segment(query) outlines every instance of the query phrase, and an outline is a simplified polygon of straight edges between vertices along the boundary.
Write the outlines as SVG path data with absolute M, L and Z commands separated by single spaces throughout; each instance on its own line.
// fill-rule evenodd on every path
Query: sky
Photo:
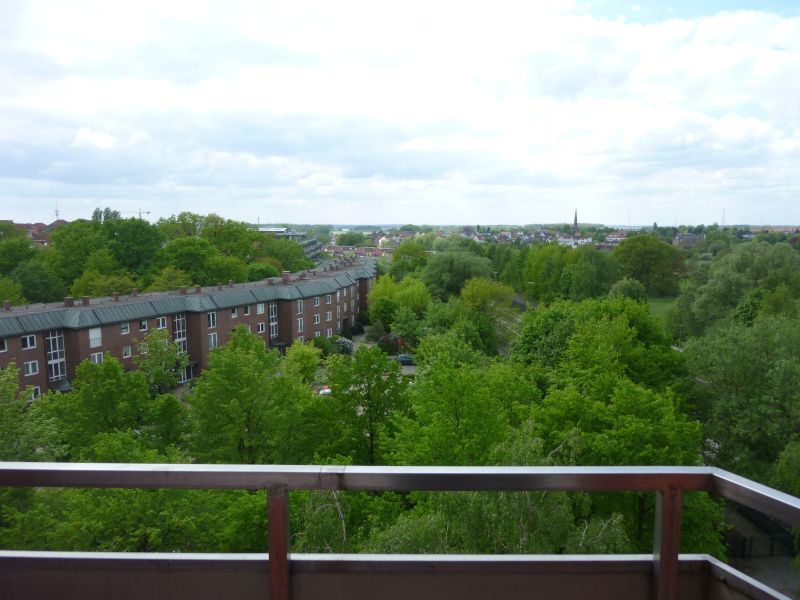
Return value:
M 126 217 L 141 215 L 152 222 L 186 210 L 254 223 L 415 224 L 511 224 L 572 222 L 576 209 L 581 223 L 630 224 L 800 224 L 800 2 L 771 0 L 620 2 L 615 0 L 457 1 L 201 0 L 0 0 L 0 218 L 29 223 L 89 218 L 95 208 L 111 207 Z

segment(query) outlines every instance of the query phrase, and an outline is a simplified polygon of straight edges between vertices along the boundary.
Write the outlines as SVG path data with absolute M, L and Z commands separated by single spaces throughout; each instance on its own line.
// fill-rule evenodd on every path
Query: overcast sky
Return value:
M 800 224 L 800 3 L 763 0 L 644 2 L 544 0 L 473 2 L 466 0 L 336 1 L 70 0 L 0 0 L 0 219 L 52 222 L 56 206 L 64 219 L 88 218 L 95 207 L 110 206 L 129 217 L 145 210 L 150 221 L 186 210 L 251 222 L 513 224 L 571 221 L 576 208 L 581 222 L 648 224 L 703 223 Z

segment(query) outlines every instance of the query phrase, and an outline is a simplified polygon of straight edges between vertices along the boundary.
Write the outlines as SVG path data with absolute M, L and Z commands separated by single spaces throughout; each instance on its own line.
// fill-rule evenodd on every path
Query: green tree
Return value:
M 272 463 L 278 464 L 297 461 L 300 437 L 299 431 L 303 404 L 310 401 L 310 389 L 291 375 L 280 371 L 280 357 L 276 351 L 266 352 L 263 339 L 248 332 L 245 327 L 238 327 L 232 333 L 228 343 L 212 352 L 209 358 L 209 366 L 199 377 L 189 397 L 192 430 L 191 443 L 193 454 L 199 461 L 255 464 Z
M 465 251 L 447 251 L 432 255 L 422 273 L 422 280 L 426 285 L 433 296 L 443 300 L 452 295 L 458 295 L 466 282 L 473 277 L 481 277 L 486 278 L 490 277 L 491 263 L 489 259 Z
M 428 258 L 425 247 L 419 242 L 414 239 L 406 239 L 393 251 L 392 262 L 388 273 L 398 280 L 402 280 L 407 273 L 419 271 L 426 266 Z
M 695 395 L 705 421 L 708 450 L 715 464 L 747 477 L 765 480 L 786 444 L 800 429 L 800 402 L 796 393 L 800 383 L 800 331 L 795 320 L 782 317 L 760 317 L 750 326 L 734 323 L 714 330 L 704 337 L 689 341 L 685 352 L 695 383 Z
M 22 286 L 22 295 L 32 302 L 52 302 L 62 299 L 66 293 L 63 281 L 53 270 L 49 262 L 38 256 L 33 259 L 20 263 L 12 273 L 12 278 Z
M 46 255 L 48 261 L 53 271 L 58 274 L 65 283 L 70 284 L 83 273 L 86 262 L 93 252 L 106 246 L 107 242 L 101 231 L 101 224 L 95 221 L 77 220 L 59 226 L 51 233 L 51 245 Z
M 83 296 L 103 296 L 110 295 L 114 293 L 130 293 L 133 289 L 137 287 L 137 282 L 130 276 L 126 274 L 102 275 L 95 271 L 85 271 L 82 275 L 75 279 L 71 288 L 71 294 L 76 297 Z
M 608 294 L 610 298 L 625 297 L 639 302 L 643 302 L 647 300 L 646 291 L 643 285 L 635 279 L 626 277 L 616 282 L 611 288 Z
M 528 254 L 524 269 L 525 287 L 526 294 L 531 298 L 547 303 L 563 297 L 562 277 L 565 269 L 574 261 L 575 251 L 567 247 L 556 244 L 546 244 L 531 249 Z
M 576 252 L 574 262 L 567 266 L 562 273 L 561 282 L 563 292 L 565 297 L 574 300 L 580 300 L 602 296 L 608 293 L 614 283 L 619 277 L 619 268 L 613 254 L 599 251 L 594 246 L 582 246 Z
M 183 271 L 173 266 L 166 266 L 158 272 L 151 282 L 147 287 L 147 291 L 165 291 L 176 290 L 182 287 L 187 287 L 191 286 L 193 282 L 190 275 Z
M 214 275 L 209 276 L 211 258 L 220 255 L 211 243 L 204 239 L 196 237 L 179 237 L 167 243 L 159 253 L 158 262 L 162 267 L 172 267 L 188 274 L 194 284 L 213 285 L 220 282 Z
M 311 343 L 304 343 L 299 340 L 295 340 L 293 344 L 287 349 L 283 362 L 285 369 L 307 384 L 313 383 L 316 379 L 317 372 L 321 364 L 322 350 Z
M 77 367 L 76 376 L 72 384 L 73 391 L 68 394 L 58 394 L 45 397 L 41 401 L 47 403 L 47 412 L 55 418 L 59 429 L 73 456 L 79 456 L 94 443 L 94 439 L 98 434 L 142 428 L 149 422 L 150 398 L 144 374 L 139 372 L 125 372 L 118 360 L 106 354 L 102 365 L 85 360 Z
M 169 332 L 165 329 L 157 329 L 147 333 L 141 340 L 136 340 L 137 353 L 134 357 L 134 362 L 145 378 L 150 393 L 153 397 L 170 391 L 178 385 L 181 375 L 188 365 L 188 356 L 177 343 L 171 342 Z
M 351 231 L 352 232 L 347 232 L 336 235 L 336 244 L 342 246 L 367 246 L 371 245 L 371 239 L 366 236 L 361 232 Z
M 0 238 L 0 276 L 8 275 L 21 263 L 34 257 L 35 251 L 30 240 L 25 237 L 11 237 L 9 238 Z
M 392 436 L 394 429 L 392 417 L 405 411 L 403 392 L 405 384 L 402 378 L 399 365 L 393 361 L 387 361 L 386 356 L 380 349 L 361 345 L 352 356 L 331 355 L 327 361 L 325 377 L 332 391 L 330 407 L 325 413 L 329 420 L 328 427 L 337 432 L 340 439 L 330 448 L 340 454 L 351 457 L 356 464 L 386 464 L 386 440 Z M 326 456 L 333 456 L 334 452 L 329 451 Z
M 152 262 L 164 243 L 164 236 L 157 227 L 140 218 L 121 219 L 103 220 L 102 233 L 107 241 L 107 247 L 113 254 L 118 264 L 124 269 L 141 275 L 150 268 Z
M 269 264 L 261 262 L 257 262 L 247 265 L 247 281 L 258 281 L 281 275 L 277 268 Z
M 26 303 L 26 300 L 23 294 L 23 289 L 20 284 L 8 277 L 0 277 L 0 298 L 4 301 L 10 301 L 14 305 L 20 305 Z
M 640 281 L 651 295 L 677 295 L 679 278 L 685 269 L 683 256 L 678 248 L 667 243 L 652 235 L 638 235 L 622 241 L 613 251 L 615 257 L 619 265 L 622 275 Z

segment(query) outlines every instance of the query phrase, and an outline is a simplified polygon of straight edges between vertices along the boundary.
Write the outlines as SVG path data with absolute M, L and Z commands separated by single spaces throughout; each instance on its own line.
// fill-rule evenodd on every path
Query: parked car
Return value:
M 415 364 L 413 356 L 406 354 L 401 354 L 397 356 L 397 362 L 403 365 L 413 365 Z

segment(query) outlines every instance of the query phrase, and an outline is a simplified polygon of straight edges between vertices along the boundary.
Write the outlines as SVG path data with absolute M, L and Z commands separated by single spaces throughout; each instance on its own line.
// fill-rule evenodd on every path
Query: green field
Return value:
M 653 315 L 661 318 L 666 323 L 667 314 L 678 298 L 674 296 L 672 297 L 658 297 L 648 298 L 648 304 L 650 312 Z

